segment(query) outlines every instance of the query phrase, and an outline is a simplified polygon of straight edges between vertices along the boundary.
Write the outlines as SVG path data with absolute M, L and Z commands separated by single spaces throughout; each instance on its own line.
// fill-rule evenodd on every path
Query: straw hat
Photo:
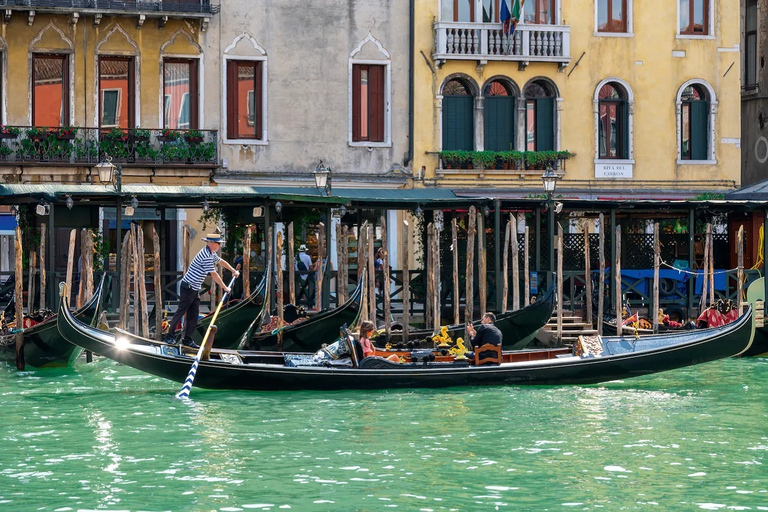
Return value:
M 299 252 L 306 252 L 308 249 L 307 245 L 305 244 L 301 244 L 298 249 Z
M 212 234 L 208 234 L 204 237 L 201 239 L 206 242 L 213 242 L 221 244 L 225 244 L 225 241 L 220 234 L 216 233 Z

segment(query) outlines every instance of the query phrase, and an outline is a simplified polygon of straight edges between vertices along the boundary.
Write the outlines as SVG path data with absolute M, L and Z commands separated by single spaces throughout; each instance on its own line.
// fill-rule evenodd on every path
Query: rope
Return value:
M 662 260 L 660 264 L 670 268 L 679 272 L 691 275 L 699 275 L 699 273 L 688 269 L 684 269 L 675 267 Z M 729 272 L 733 272 L 738 270 L 738 268 L 733 268 L 729 269 L 715 271 L 711 274 L 724 274 Z
M 758 257 L 756 262 L 750 270 L 759 270 L 763 266 L 764 260 L 764 226 L 761 225 L 759 229 Z

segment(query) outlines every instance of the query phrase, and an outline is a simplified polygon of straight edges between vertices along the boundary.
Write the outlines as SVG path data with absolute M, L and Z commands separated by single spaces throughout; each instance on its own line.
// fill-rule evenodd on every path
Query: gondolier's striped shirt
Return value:
M 221 260 L 220 256 L 216 253 L 211 251 L 207 245 L 194 257 L 194 258 L 182 279 L 189 284 L 192 289 L 199 291 L 206 276 L 210 273 L 215 271 L 215 263 Z

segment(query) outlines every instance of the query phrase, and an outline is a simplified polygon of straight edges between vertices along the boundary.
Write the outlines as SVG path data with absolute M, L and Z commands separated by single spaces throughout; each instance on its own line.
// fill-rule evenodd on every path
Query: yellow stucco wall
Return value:
M 571 63 L 560 73 L 556 63 L 532 63 L 520 72 L 517 61 L 500 62 L 492 61 L 480 68 L 475 61 L 448 60 L 441 68 L 431 59 L 435 46 L 434 22 L 439 19 L 438 1 L 422 0 L 416 2 L 414 170 L 426 168 L 426 179 L 433 178 L 438 161 L 437 155 L 424 153 L 440 151 L 440 121 L 436 97 L 447 76 L 459 73 L 469 76 L 480 88 L 491 76 L 502 75 L 510 78 L 522 89 L 532 78 L 541 76 L 550 78 L 559 90 L 560 126 L 560 148 L 577 154 L 567 164 L 564 182 L 576 180 L 574 186 L 598 185 L 607 181 L 594 179 L 595 140 L 594 95 L 599 82 L 610 77 L 620 78 L 630 87 L 634 98 L 633 140 L 635 165 L 633 179 L 639 187 L 659 188 L 658 180 L 731 180 L 737 184 L 740 179 L 740 150 L 734 141 L 740 137 L 740 67 L 738 47 L 740 29 L 739 10 L 723 0 L 714 1 L 714 35 L 708 38 L 692 39 L 677 37 L 677 2 L 669 0 L 633 1 L 632 37 L 615 37 L 595 36 L 595 0 L 560 2 L 562 25 L 570 25 Z M 713 88 L 718 105 L 715 120 L 715 164 L 678 165 L 676 96 L 682 84 L 691 79 L 704 80 Z M 506 186 L 514 188 L 522 182 L 516 175 Z M 673 51 L 685 51 L 685 57 L 673 57 Z M 574 65 L 583 52 L 585 56 L 574 70 Z M 484 186 L 483 180 L 474 179 L 476 186 Z

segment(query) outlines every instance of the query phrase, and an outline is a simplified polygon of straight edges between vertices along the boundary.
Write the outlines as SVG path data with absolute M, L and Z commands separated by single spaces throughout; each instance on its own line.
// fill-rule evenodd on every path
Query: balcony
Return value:
M 5 126 L 0 128 L 0 165 L 35 166 L 93 166 L 108 157 L 115 163 L 138 167 L 185 167 L 214 168 L 218 166 L 217 130 L 136 129 L 132 130 L 74 127 L 39 127 Z
M 531 62 L 553 62 L 558 64 L 561 69 L 570 63 L 570 27 L 562 25 L 541 25 L 519 24 L 511 36 L 505 35 L 501 24 L 489 23 L 435 22 L 436 40 L 436 51 L 433 56 L 439 66 L 450 60 L 476 60 L 481 66 L 492 60 L 518 62 L 522 68 Z
M 558 151 L 458 151 L 444 151 L 436 152 L 439 158 L 436 176 L 440 178 L 450 175 L 476 175 L 480 178 L 491 177 L 509 177 L 516 176 L 520 178 L 541 176 L 545 170 L 549 168 L 564 174 L 566 169 L 566 161 L 575 155 L 568 150 Z
M 191 18 L 199 20 L 203 31 L 207 29 L 210 16 L 220 11 L 220 5 L 213 5 L 210 0 L 0 0 L 0 9 L 4 10 L 3 19 L 6 24 L 10 22 L 14 11 L 25 13 L 28 24 L 32 24 L 36 12 L 65 14 L 70 15 L 70 24 L 76 24 L 80 16 L 93 16 L 95 25 L 99 25 L 103 15 L 124 16 L 137 16 L 137 25 L 140 29 L 147 18 L 157 18 L 159 27 L 164 26 L 170 16 L 184 18 Z

